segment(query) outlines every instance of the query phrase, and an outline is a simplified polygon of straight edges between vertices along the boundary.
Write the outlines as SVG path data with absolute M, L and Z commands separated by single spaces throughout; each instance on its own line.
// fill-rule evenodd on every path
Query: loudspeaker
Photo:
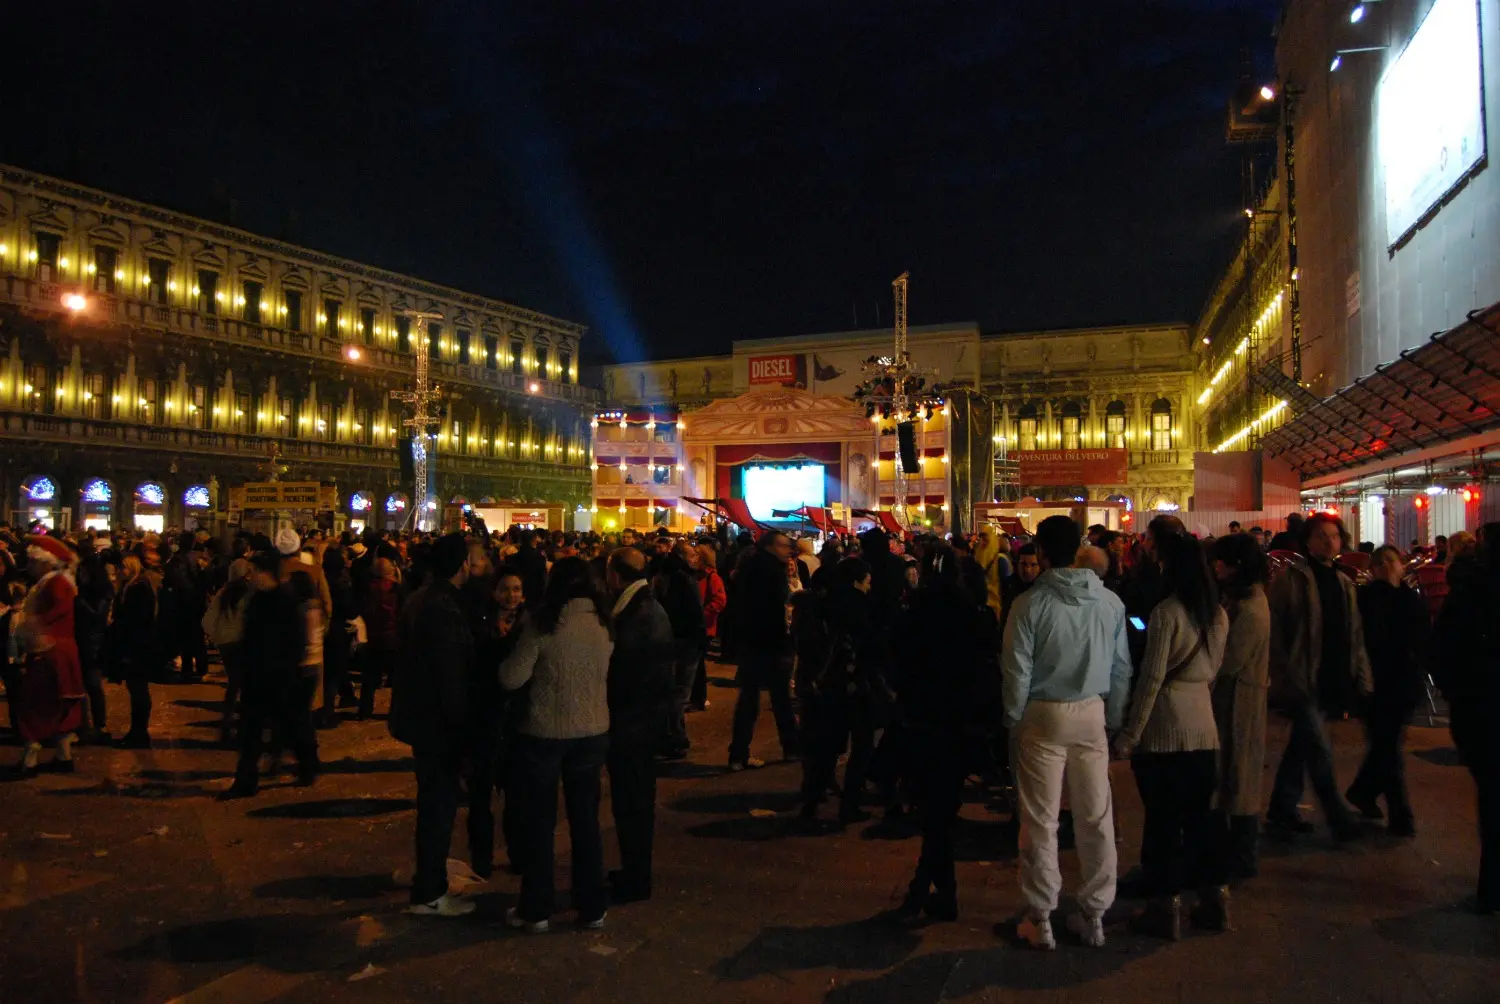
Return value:
M 403 437 L 398 442 L 398 449 L 401 479 L 403 484 L 411 484 L 415 479 L 414 460 L 412 450 L 412 440 L 408 437 Z
M 897 436 L 901 462 L 903 470 L 909 474 L 918 473 L 920 465 L 915 442 L 915 427 L 912 421 L 897 423 Z

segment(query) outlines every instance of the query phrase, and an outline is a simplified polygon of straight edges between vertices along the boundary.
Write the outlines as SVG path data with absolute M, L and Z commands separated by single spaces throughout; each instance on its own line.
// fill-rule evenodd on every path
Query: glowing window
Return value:
M 85 486 L 82 493 L 82 499 L 85 503 L 98 504 L 109 504 L 112 500 L 112 491 L 108 482 L 97 478 L 88 482 Z
M 208 488 L 203 485 L 192 485 L 184 492 L 183 501 L 184 506 L 190 508 L 207 508 L 211 505 Z
M 27 494 L 29 499 L 36 502 L 51 501 L 56 498 L 56 484 L 47 477 L 39 477 L 32 481 L 27 489 Z

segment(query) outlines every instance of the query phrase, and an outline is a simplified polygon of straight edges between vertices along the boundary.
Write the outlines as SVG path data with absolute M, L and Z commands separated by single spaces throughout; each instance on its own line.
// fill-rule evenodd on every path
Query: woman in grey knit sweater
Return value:
M 1124 728 L 1116 740 L 1116 755 L 1129 756 L 1145 810 L 1141 857 L 1144 885 L 1155 898 L 1131 923 L 1139 930 L 1175 940 L 1180 937 L 1181 890 L 1193 886 L 1200 890 L 1199 905 L 1193 912 L 1194 923 L 1213 929 L 1227 929 L 1228 894 L 1224 882 L 1221 847 L 1213 835 L 1210 810 L 1217 783 L 1217 753 L 1219 743 L 1210 690 L 1222 660 L 1228 626 L 1200 543 L 1187 535 L 1165 535 L 1157 539 L 1157 559 L 1161 562 L 1166 598 L 1153 609 L 1148 626 L 1146 648 Z
M 580 557 L 560 559 L 551 571 L 542 601 L 513 651 L 500 667 L 500 681 L 510 692 L 529 685 L 527 711 L 521 723 L 513 757 L 513 782 L 521 800 L 523 878 L 518 906 L 508 911 L 507 924 L 536 933 L 547 932 L 555 904 L 553 835 L 556 823 L 558 783 L 562 782 L 572 845 L 572 899 L 580 925 L 588 929 L 602 928 L 608 897 L 605 883 L 599 817 L 601 775 L 608 747 L 607 676 L 613 646 L 608 602 L 591 566 Z

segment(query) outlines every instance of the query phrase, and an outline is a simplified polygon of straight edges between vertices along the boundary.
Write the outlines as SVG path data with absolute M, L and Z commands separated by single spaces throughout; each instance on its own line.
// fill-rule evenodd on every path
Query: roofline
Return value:
M 732 354 L 737 352 L 741 346 L 759 349 L 781 345 L 833 341 L 864 341 L 876 338 L 894 338 L 894 329 L 883 327 L 872 329 L 860 329 L 752 339 L 740 339 L 733 342 Z M 980 335 L 978 321 L 960 321 L 944 324 L 909 326 L 908 337 L 948 334 L 967 335 Z
M 456 301 L 468 306 L 517 315 L 522 319 L 547 325 L 581 338 L 587 330 L 586 326 L 524 307 L 367 264 L 215 222 L 0 162 L 0 183 L 25 185 L 84 202 L 91 202 L 105 209 L 114 208 L 186 230 L 202 231 L 224 240 L 253 246 L 269 255 L 300 258 L 392 285 L 400 285 L 427 295 Z
M 980 336 L 983 341 L 1003 340 L 1013 338 L 1092 335 L 1108 333 L 1132 333 L 1168 329 L 1179 329 L 1185 332 L 1192 332 L 1192 323 L 1184 321 L 1162 321 L 1162 322 L 1047 329 L 1027 329 L 1011 331 L 985 332 Z

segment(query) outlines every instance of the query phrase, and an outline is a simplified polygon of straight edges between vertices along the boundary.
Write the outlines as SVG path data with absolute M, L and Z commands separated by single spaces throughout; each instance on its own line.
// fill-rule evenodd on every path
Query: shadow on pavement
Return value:
M 873 972 L 896 966 L 911 955 L 922 942 L 918 932 L 891 924 L 881 916 L 837 925 L 804 928 L 788 927 L 765 928 L 740 952 L 715 964 L 714 972 L 719 978 L 740 981 L 756 979 L 761 976 L 791 971 L 827 968 Z
M 202 784 L 170 784 L 158 781 L 149 781 L 139 784 L 119 784 L 106 779 L 98 784 L 86 787 L 48 790 L 42 794 L 51 797 L 107 796 L 156 800 L 213 797 L 219 794 L 217 790 L 205 788 Z
M 1444 767 L 1463 767 L 1463 761 L 1455 747 L 1449 745 L 1414 751 L 1411 755 L 1434 765 Z
M 847 983 L 834 988 L 824 998 L 825 1004 L 917 1004 L 964 998 L 990 988 L 1020 990 L 1055 990 L 1083 985 L 1114 975 L 1128 963 L 1161 947 L 1161 943 L 1146 943 L 1133 938 L 1117 943 L 1113 938 L 1104 950 L 1086 949 L 1066 942 L 1064 933 L 1059 935 L 1059 951 L 1043 953 L 1020 947 L 1002 946 L 984 949 L 939 952 L 908 959 L 890 971 L 872 979 Z
M 251 810 L 245 814 L 253 818 L 319 819 L 372 816 L 405 811 L 415 808 L 415 801 L 411 799 L 393 798 L 336 798 L 265 806 Z
M 656 776 L 659 778 L 677 780 L 693 780 L 720 776 L 725 773 L 724 767 L 707 764 L 697 764 L 686 761 L 658 761 L 656 765 Z
M 278 899 L 316 899 L 340 901 L 377 898 L 401 890 L 390 873 L 360 875 L 313 875 L 274 880 L 255 887 L 252 893 L 259 898 Z
M 666 807 L 676 812 L 747 815 L 758 810 L 778 812 L 790 810 L 801 806 L 801 792 L 784 790 L 767 792 L 723 792 L 679 797 Z
M 1430 907 L 1415 913 L 1375 920 L 1374 927 L 1380 936 L 1405 948 L 1421 952 L 1470 958 L 1488 958 L 1500 960 L 1500 928 L 1491 917 L 1483 917 L 1461 905 Z

